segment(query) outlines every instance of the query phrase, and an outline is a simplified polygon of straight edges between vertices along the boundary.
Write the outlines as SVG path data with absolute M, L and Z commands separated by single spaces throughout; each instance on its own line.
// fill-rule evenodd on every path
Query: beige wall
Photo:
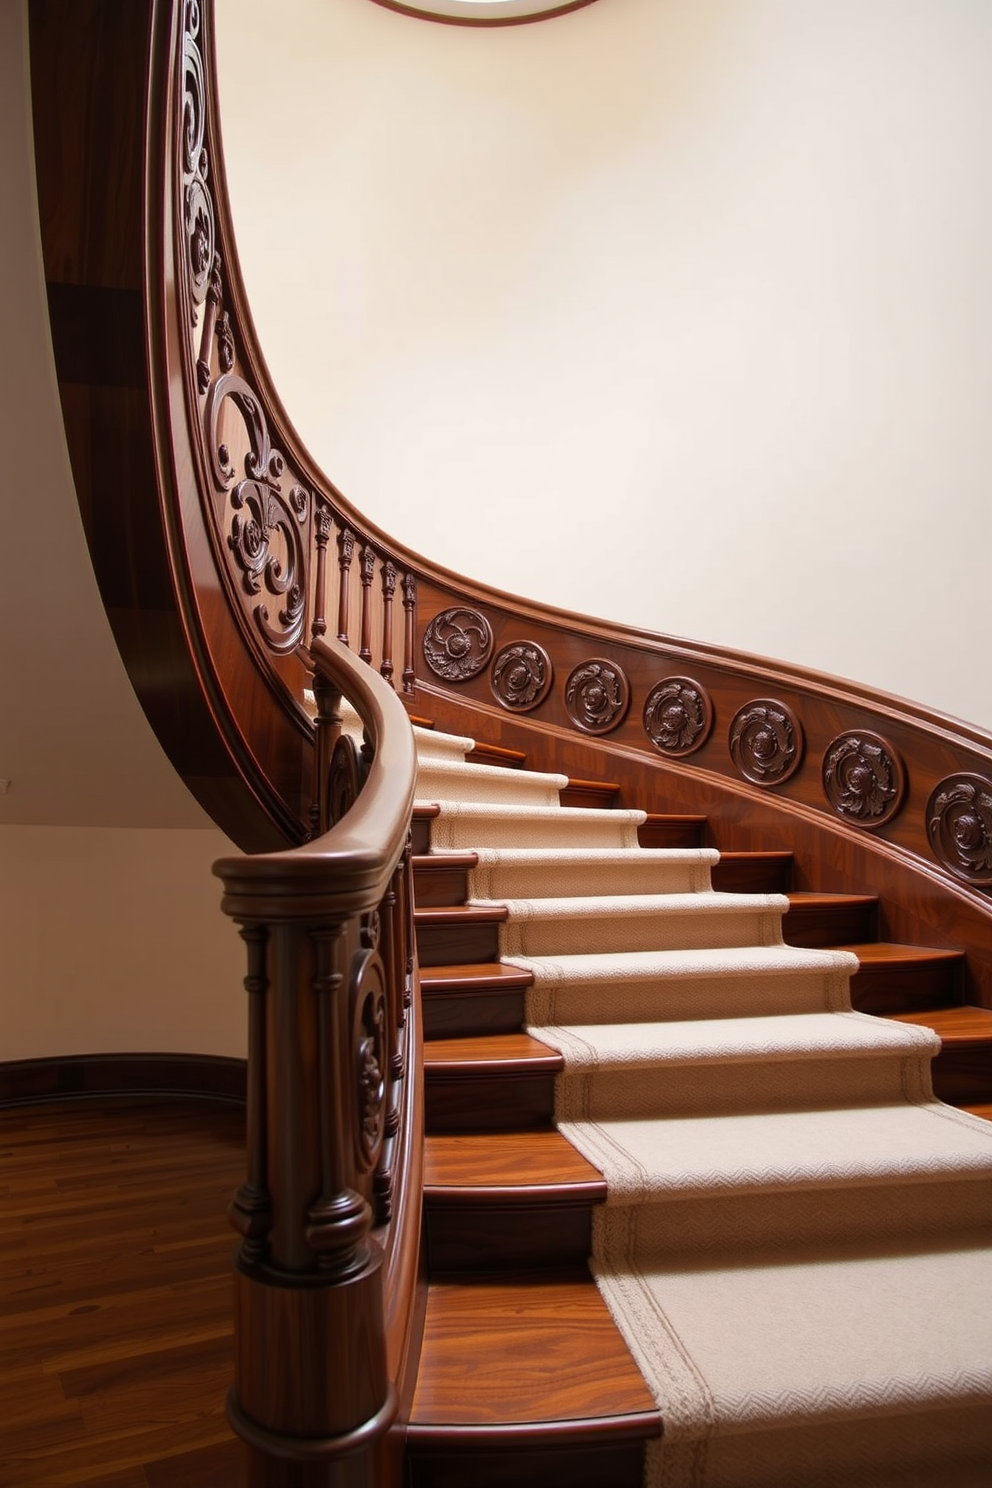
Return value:
M 0 797 L 0 1061 L 101 1051 L 244 1054 L 243 951 L 234 926 L 219 912 L 221 886 L 209 873 L 211 860 L 234 849 L 204 815 L 173 771 L 147 725 L 120 662 L 98 597 L 81 527 L 62 433 L 39 253 L 27 90 L 25 7 L 17 0 L 0 0 L 0 162 L 4 208 L 0 216 L 0 444 L 3 450 L 3 577 L 0 586 L 0 777 L 12 783 Z
M 219 0 L 226 154 L 243 264 L 259 334 L 281 395 L 319 462 L 362 511 L 430 557 L 510 590 L 649 627 L 820 667 L 992 726 L 988 555 L 992 547 L 989 422 L 992 405 L 992 6 L 985 0 L 604 0 L 558 20 L 490 32 L 422 23 L 361 0 L 283 0 L 274 26 L 266 0 Z

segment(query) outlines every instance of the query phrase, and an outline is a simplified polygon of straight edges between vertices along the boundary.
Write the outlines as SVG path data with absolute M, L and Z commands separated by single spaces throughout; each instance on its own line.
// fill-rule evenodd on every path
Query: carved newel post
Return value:
M 360 916 L 373 908 L 368 885 L 358 886 L 334 856 L 304 851 L 220 862 L 214 869 L 225 883 L 224 910 L 240 923 L 249 951 L 249 1061 L 247 1178 L 231 1205 L 231 1220 L 242 1236 L 235 1264 L 236 1380 L 228 1403 L 231 1422 L 248 1447 L 250 1488 L 380 1488 L 392 1479 L 386 1460 L 387 1433 L 396 1410 L 395 1390 L 387 1377 L 381 1251 L 370 1236 L 373 1175 L 384 1137 L 388 1054 L 385 979 L 378 953 L 362 944 Z

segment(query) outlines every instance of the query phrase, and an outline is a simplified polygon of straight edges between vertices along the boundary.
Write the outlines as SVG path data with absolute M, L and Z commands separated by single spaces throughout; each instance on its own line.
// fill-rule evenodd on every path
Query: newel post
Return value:
M 215 868 L 225 885 L 224 910 L 239 922 L 248 947 L 249 1047 L 247 1177 L 231 1204 L 231 1221 L 242 1236 L 235 1263 L 235 1382 L 227 1404 L 232 1425 L 247 1446 L 249 1488 L 380 1488 L 390 1482 L 387 1440 L 398 1402 L 387 1372 L 382 1251 L 371 1237 L 373 1177 L 385 1134 L 389 1034 L 384 971 L 378 953 L 363 945 L 355 898 L 321 877 L 318 864 L 286 854 L 263 859 L 225 860 Z

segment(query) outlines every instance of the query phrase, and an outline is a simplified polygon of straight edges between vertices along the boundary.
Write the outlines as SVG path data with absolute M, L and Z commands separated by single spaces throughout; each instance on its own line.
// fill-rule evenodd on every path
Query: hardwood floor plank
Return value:
M 71 1488 L 86 1483 L 108 1488 L 194 1488 L 211 1483 L 223 1488 L 241 1483 L 241 1448 L 226 1422 L 225 1399 L 233 1371 L 231 1256 L 235 1239 L 226 1219 L 227 1202 L 243 1175 L 243 1113 L 231 1106 L 196 1099 L 142 1100 L 128 1097 L 9 1108 L 0 1117 L 0 1294 L 0 1482 L 7 1488 Z

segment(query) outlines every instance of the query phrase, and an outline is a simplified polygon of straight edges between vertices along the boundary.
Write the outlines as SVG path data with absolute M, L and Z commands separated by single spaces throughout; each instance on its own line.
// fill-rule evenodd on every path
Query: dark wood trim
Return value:
M 448 15 L 431 12 L 426 6 L 419 6 L 414 3 L 405 4 L 400 0 L 372 0 L 379 6 L 413 19 L 454 26 L 489 29 L 500 27 L 527 25 L 556 18 L 589 5 L 594 0 L 563 0 L 558 4 L 537 13 L 517 16 L 475 17 L 464 15 Z
M 213 1055 L 137 1053 L 113 1054 L 103 1053 L 0 1062 L 0 1108 L 74 1098 L 151 1096 L 196 1097 L 245 1104 L 247 1062 L 243 1059 Z

